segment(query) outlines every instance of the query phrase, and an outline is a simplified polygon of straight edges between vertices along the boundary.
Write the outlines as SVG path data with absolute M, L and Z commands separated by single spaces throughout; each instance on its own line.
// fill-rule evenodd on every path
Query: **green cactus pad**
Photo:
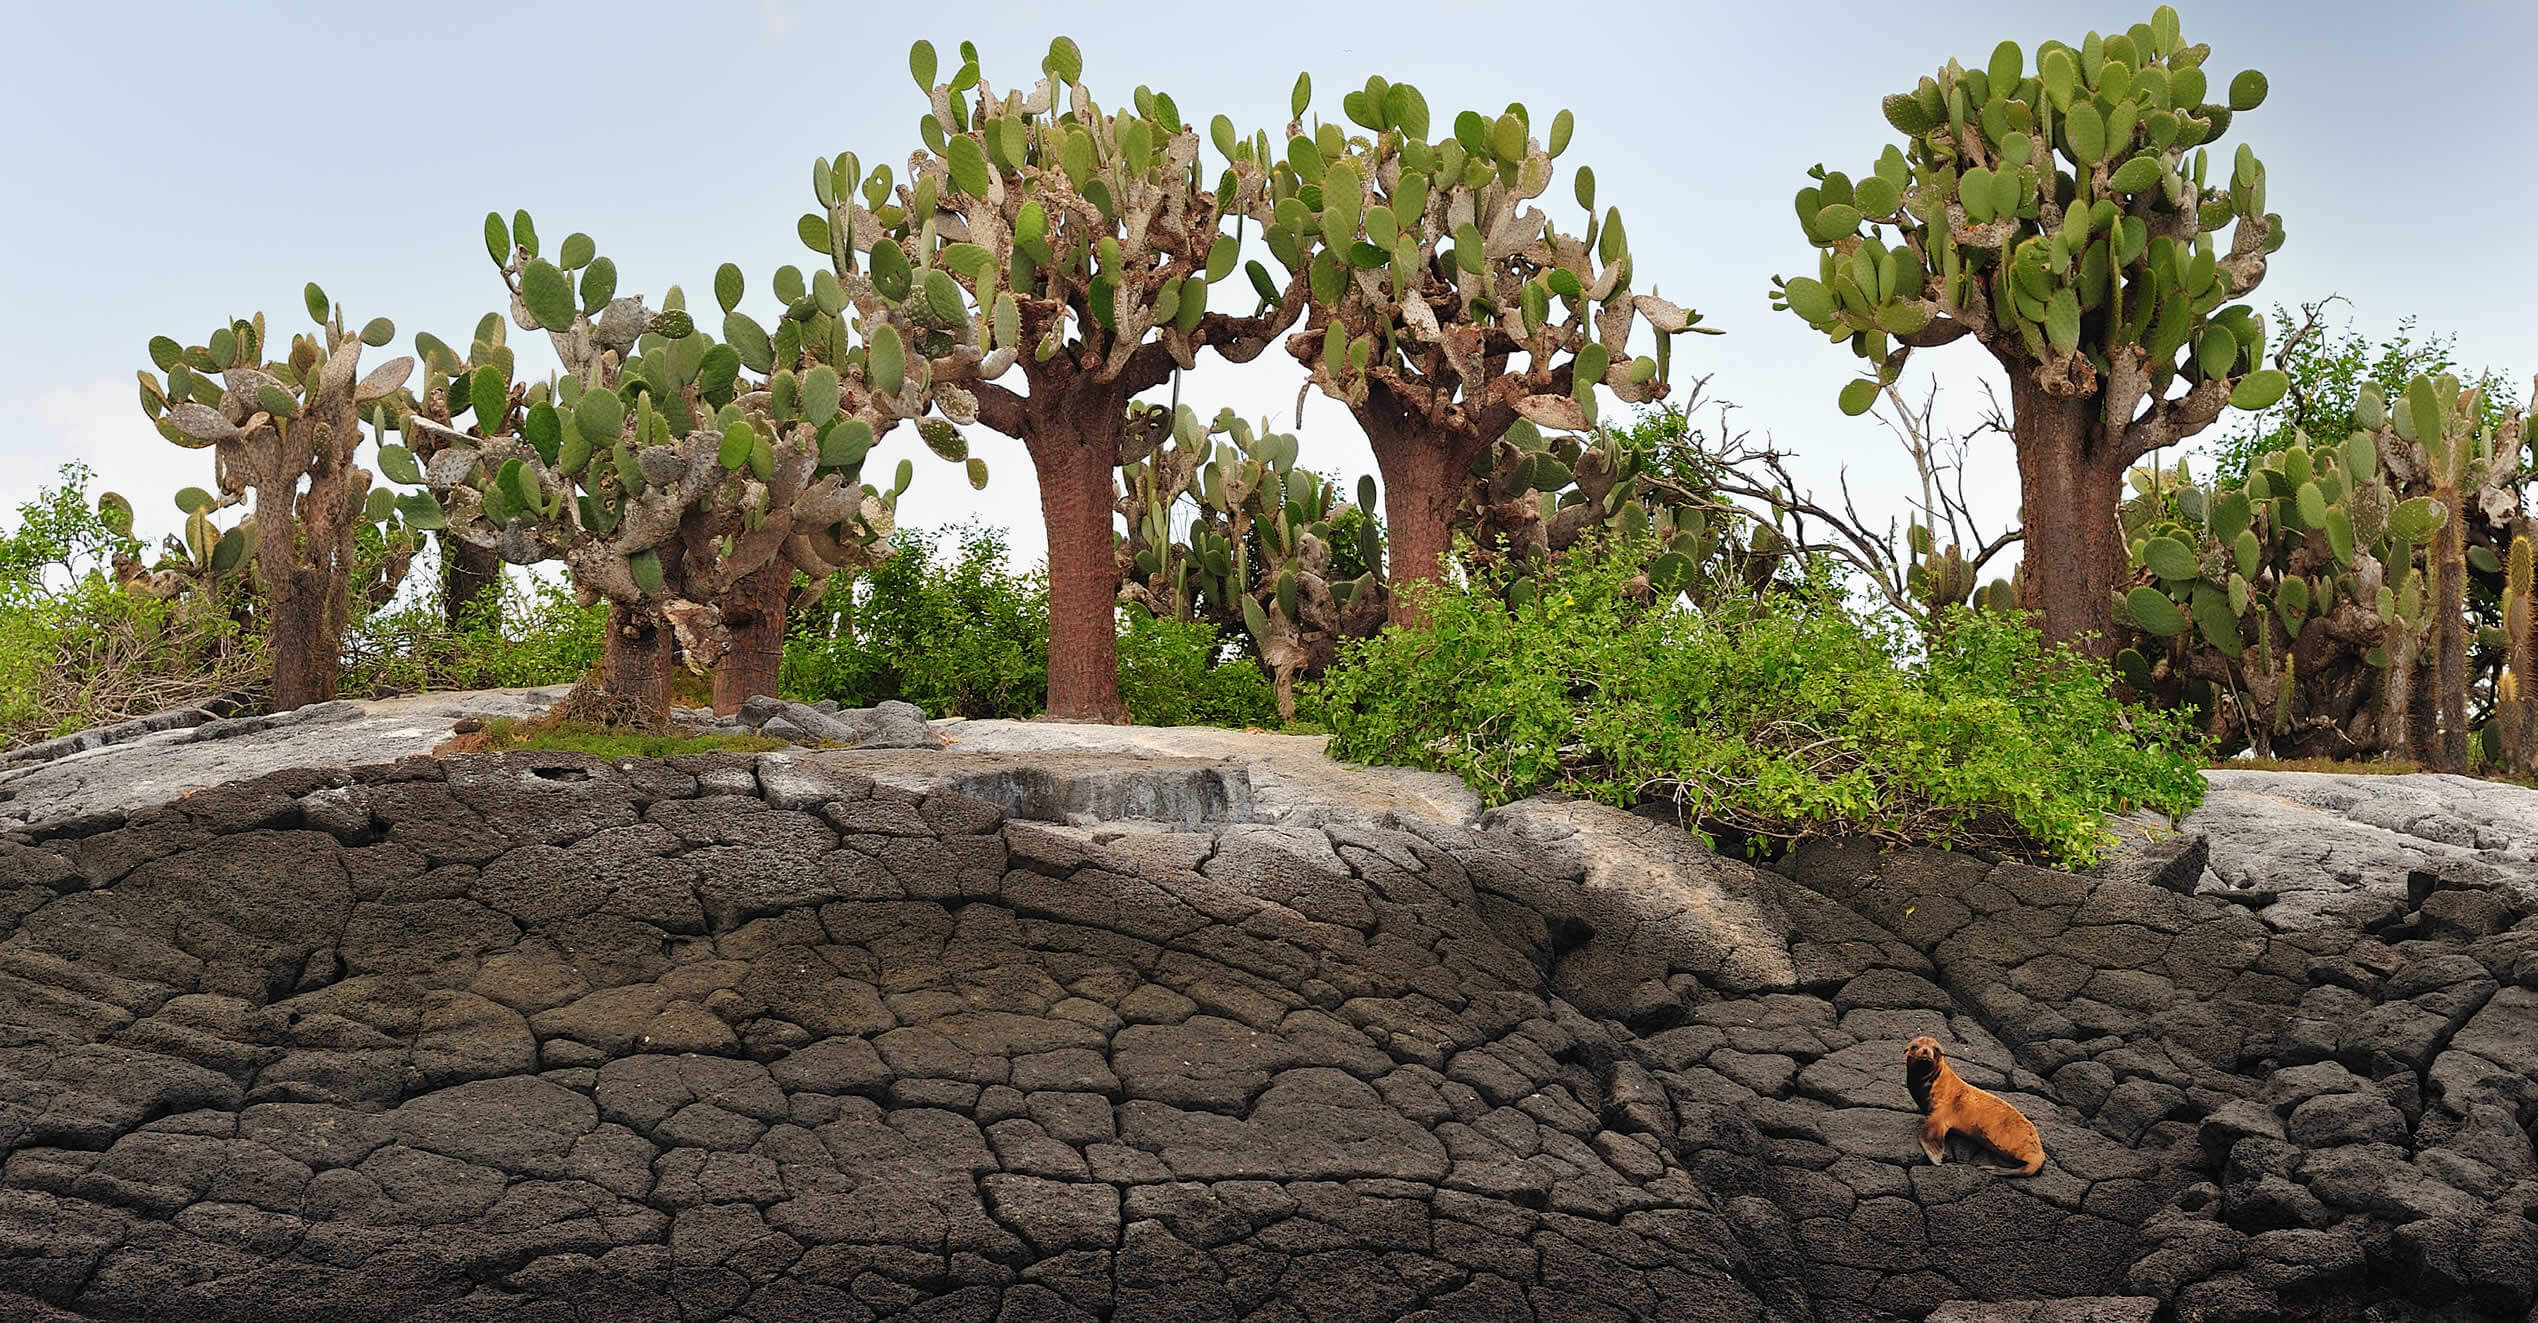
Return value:
M 838 469 L 852 468 L 863 461 L 875 442 L 875 435 L 870 425 L 861 419 L 849 417 L 842 420 L 821 439 L 820 463 L 823 468 Z
M 2267 97 L 2269 86 L 2266 76 L 2257 70 L 2244 70 L 2232 79 L 2229 90 L 2229 108 L 2234 112 L 2250 111 L 2259 107 Z
M 596 389 L 586 391 L 574 407 L 575 431 L 594 449 L 612 445 L 619 439 L 624 419 L 623 401 L 614 391 Z
M 907 364 L 904 344 L 896 327 L 885 323 L 872 331 L 868 344 L 867 371 L 874 388 L 886 396 L 896 396 L 904 385 Z
M 570 327 L 575 314 L 575 301 L 571 278 L 554 265 L 540 259 L 531 261 L 521 275 L 520 293 L 523 302 L 542 329 L 561 331 Z
M 2167 535 L 2150 538 L 2145 544 L 2141 556 L 2142 563 L 2163 580 L 2186 581 L 2198 578 L 2200 574 L 2199 562 L 2192 549 L 2182 540 Z
M 2278 369 L 2267 368 L 2250 373 L 2233 388 L 2229 402 L 2239 409 L 2258 410 L 2270 407 L 2287 393 L 2290 383 L 2288 374 Z
M 2201 584 L 2194 592 L 2191 609 L 2195 624 L 2205 639 L 2226 655 L 2235 657 L 2244 652 L 2245 645 L 2237 623 L 2236 614 L 2230 610 L 2226 592 Z
M 498 434 L 505 421 L 509 393 L 507 380 L 495 366 L 489 365 L 478 368 L 472 376 L 470 387 L 472 407 L 477 416 L 479 428 L 488 436 Z
M 645 549 L 628 557 L 628 569 L 638 590 L 647 596 L 657 595 L 664 585 L 664 572 L 659 553 L 650 549 Z
M 401 494 L 394 499 L 398 514 L 407 527 L 419 531 L 436 531 L 446 527 L 446 516 L 438 500 L 430 493 L 426 491 Z
M 2152 587 L 2142 586 L 2133 589 L 2124 602 L 2135 624 L 2146 632 L 2160 638 L 2172 638 L 2183 634 L 2189 626 L 2188 618 L 2167 595 Z
M 552 467 L 558 462 L 563 438 L 562 420 L 558 412 L 550 403 L 542 401 L 531 406 L 523 418 L 522 435 L 537 452 L 544 463 Z
M 2387 533 L 2390 538 L 2414 545 L 2423 545 L 2445 522 L 2446 512 L 2440 503 L 2431 497 L 2420 497 L 2397 504 L 2389 513 L 2387 520 Z

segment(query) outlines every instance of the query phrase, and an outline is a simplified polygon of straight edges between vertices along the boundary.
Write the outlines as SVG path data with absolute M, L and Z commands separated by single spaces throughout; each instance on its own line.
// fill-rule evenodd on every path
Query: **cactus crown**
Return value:
M 2200 429 L 2227 404 L 2262 409 L 2285 393 L 2286 374 L 2264 365 L 2265 321 L 2234 301 L 2255 286 L 2283 236 L 2281 219 L 2265 210 L 2265 168 L 2246 145 L 2221 164 L 2211 154 L 2238 113 L 2256 108 L 2267 94 L 2264 76 L 2247 70 L 2219 89 L 2204 69 L 2209 47 L 2184 44 L 2175 10 L 2162 5 L 2149 22 L 2107 37 L 2091 32 L 2079 46 L 2046 42 L 2031 66 L 2015 42 L 2003 42 L 1981 68 L 1951 62 L 1911 90 L 1884 98 L 1885 118 L 1905 138 L 1859 177 L 1818 166 L 1795 199 L 1801 229 L 1820 255 L 1815 273 L 1774 279 L 1773 299 L 1866 361 L 1868 375 L 1843 388 L 1845 412 L 1862 414 L 1900 373 L 1911 349 L 1971 335 L 2051 395 L 2108 396 L 2103 417 L 2124 430 L 2134 455 Z M 2169 385 L 2182 376 L 2191 390 L 2171 399 Z
M 1326 121 L 1305 130 L 1310 79 L 1299 79 L 1284 149 L 1273 166 L 1263 222 L 1266 247 L 1291 271 L 1305 276 L 1311 299 L 1310 323 L 1289 345 L 1324 393 L 1360 408 L 1376 388 L 1402 401 L 1423 423 L 1461 434 L 1469 445 L 1488 445 L 1518 416 L 1552 428 L 1583 429 L 1595 423 L 1598 384 L 1631 403 L 1663 396 L 1673 335 L 1700 328 L 1698 314 L 1632 288 L 1632 262 L 1618 208 L 1597 217 L 1594 175 L 1583 167 L 1575 173 L 1576 202 L 1587 212 L 1583 234 L 1566 233 L 1532 204 L 1553 182 L 1553 162 L 1569 144 L 1574 120 L 1564 109 L 1538 134 L 1520 103 L 1494 116 L 1468 110 L 1454 117 L 1450 135 L 1430 140 L 1430 110 L 1416 87 L 1375 77 L 1343 98 L 1344 113 L 1363 134 Z M 1634 321 L 1642 319 L 1656 332 L 1654 357 L 1632 357 L 1628 345 Z M 1511 369 L 1508 356 L 1519 351 L 1527 366 Z

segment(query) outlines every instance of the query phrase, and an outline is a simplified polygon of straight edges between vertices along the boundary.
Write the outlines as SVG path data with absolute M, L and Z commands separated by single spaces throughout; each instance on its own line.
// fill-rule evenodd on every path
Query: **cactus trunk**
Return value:
M 1047 717 L 1058 720 L 1125 725 L 1127 716 L 1117 683 L 1116 607 L 1121 578 L 1115 551 L 1113 473 L 1118 460 L 1117 420 L 1124 415 L 1126 398 L 1098 388 L 1080 393 L 1095 398 L 1043 400 L 1035 388 L 1024 436 L 1036 470 L 1048 547 L 1050 621 Z
M 447 623 L 454 629 L 472 623 L 493 624 L 498 617 L 503 576 L 501 558 L 493 548 L 477 546 L 444 532 L 438 539 L 443 559 L 444 604 Z
M 334 699 L 338 690 L 340 623 L 331 625 L 321 585 L 309 582 L 315 575 L 294 573 L 275 585 L 271 599 L 273 611 L 270 636 L 275 668 L 272 710 L 279 713 Z
M 1442 578 L 1441 559 L 1449 549 L 1462 472 L 1472 461 L 1472 453 L 1451 448 L 1451 437 L 1430 432 L 1411 421 L 1395 425 L 1375 424 L 1366 429 L 1382 477 L 1389 559 L 1388 574 L 1396 589 L 1391 598 L 1391 621 L 1409 627 L 1425 622 L 1419 594 L 1399 591 L 1409 584 L 1433 585 Z M 1361 422 L 1369 422 L 1370 409 L 1357 411 Z
M 2069 643 L 2078 651 L 2103 659 L 2113 656 L 2114 636 L 2111 598 L 2126 563 L 2126 545 L 2118 515 L 2128 458 L 2105 432 L 2097 399 L 2051 396 L 2024 373 L 2013 373 L 2014 434 L 2021 482 L 2024 535 L 2023 607 L 2036 614 L 2046 644 Z
M 781 675 L 786 618 L 794 567 L 780 559 L 746 576 L 724 601 L 722 619 L 730 634 L 730 647 L 715 666 L 713 678 L 713 708 L 718 715 L 731 716 L 751 697 L 776 695 Z
M 602 687 L 634 726 L 656 730 L 668 724 L 674 633 L 666 624 L 626 605 L 611 604 L 602 664 Z
M 2470 666 L 2466 600 L 2464 527 L 2466 510 L 2455 489 L 2443 492 L 2449 512 L 2436 536 L 2433 552 L 2434 593 L 2431 600 L 2439 616 L 2436 628 L 2436 652 L 2430 687 L 2438 723 L 2437 731 L 2421 729 L 2424 761 L 2431 770 L 2463 775 L 2469 771 L 2469 735 L 2466 698 Z

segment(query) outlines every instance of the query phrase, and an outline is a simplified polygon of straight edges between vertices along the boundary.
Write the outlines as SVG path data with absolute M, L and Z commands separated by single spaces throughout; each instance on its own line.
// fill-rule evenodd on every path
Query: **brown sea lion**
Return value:
M 2040 1136 L 2034 1124 L 2014 1107 L 1995 1096 L 1962 1080 L 1949 1065 L 1942 1044 L 1927 1035 L 1910 1040 L 1905 1055 L 1907 1087 L 1925 1116 L 1919 1143 L 1933 1164 L 1944 1163 L 1946 1141 L 1951 1134 L 1964 1136 L 2021 1165 L 2015 1174 L 2032 1176 L 2041 1171 L 2045 1160 Z

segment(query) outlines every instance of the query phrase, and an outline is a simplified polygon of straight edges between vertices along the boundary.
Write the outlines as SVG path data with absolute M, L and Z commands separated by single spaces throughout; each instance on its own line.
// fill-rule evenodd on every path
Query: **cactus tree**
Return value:
M 2469 770 L 2468 690 L 2471 684 L 2467 533 L 2473 518 L 2518 515 L 2522 421 L 2517 410 L 2506 411 L 2498 427 L 2479 427 L 2487 416 L 2480 388 L 2464 389 L 2455 376 L 2417 374 L 2397 401 L 2387 401 L 2375 383 L 2361 390 L 2356 421 L 2379 428 L 2376 443 L 2392 469 L 2413 488 L 2429 490 L 2421 499 L 2439 512 L 2425 548 L 2432 585 L 2430 724 L 2418 718 L 2409 734 L 2414 755 L 2433 770 L 2464 774 Z
M 657 724 L 666 717 L 668 644 L 675 635 L 694 667 L 717 662 L 732 646 L 724 605 L 768 567 L 803 571 L 819 586 L 838 568 L 871 564 L 887 547 L 895 499 L 912 474 L 904 460 L 889 493 L 860 482 L 864 460 L 878 436 L 927 400 L 867 386 L 842 318 L 847 296 L 833 281 L 806 282 L 790 267 L 774 283 L 788 310 L 774 336 L 737 310 L 743 277 L 728 265 L 716 277 L 728 344 L 698 330 L 674 287 L 654 314 L 639 296 L 617 297 L 614 267 L 577 233 L 548 262 L 524 216 L 506 227 L 497 215 L 487 219 L 488 244 L 512 292 L 512 322 L 547 334 L 566 371 L 554 384 L 512 382 L 512 357 L 495 324 L 480 329 L 470 362 L 461 364 L 437 341 L 422 348 L 433 365 L 423 406 L 405 420 L 413 448 L 382 451 L 393 477 L 412 471 L 445 496 L 448 527 L 512 563 L 563 560 L 584 601 L 607 600 L 612 608 L 602 684 L 629 720 Z M 466 432 L 446 420 L 472 411 Z
M 188 538 L 206 569 L 249 568 L 263 598 L 275 664 L 273 708 L 278 712 L 333 698 L 339 679 L 339 642 L 349 619 L 351 582 L 362 528 L 394 518 L 393 497 L 354 461 L 363 439 L 363 410 L 399 390 L 415 364 L 409 357 L 390 360 L 365 376 L 358 371 L 362 349 L 388 344 L 395 330 L 385 317 L 348 331 L 341 311 L 314 283 L 304 291 L 315 330 L 294 337 L 286 358 L 265 363 L 266 328 L 263 314 L 217 328 L 202 346 L 186 347 L 165 336 L 152 339 L 148 352 L 164 378 L 141 372 L 141 403 L 163 436 L 181 447 L 213 449 L 217 493 L 188 487 L 177 502 L 188 514 Z M 253 502 L 249 520 L 214 538 L 209 516 L 218 509 Z
M 1376 78 L 1344 97 L 1345 113 L 1362 135 L 1330 121 L 1305 129 L 1310 79 L 1297 81 L 1265 239 L 1273 254 L 1308 279 L 1311 312 L 1287 346 L 1322 392 L 1347 404 L 1366 433 L 1382 474 L 1394 582 L 1435 581 L 1468 476 L 1519 421 L 1579 431 L 1595 422 L 1597 385 L 1629 402 L 1662 397 L 1671 335 L 1693 329 L 1698 315 L 1632 287 L 1632 265 L 1617 209 L 1597 219 L 1592 171 L 1576 172 L 1574 194 L 1588 215 L 1583 235 L 1566 234 L 1531 203 L 1548 189 L 1573 123 L 1565 110 L 1538 132 L 1521 104 L 1495 116 L 1463 111 L 1448 134 L 1431 142 L 1429 110 L 1417 88 Z M 1643 318 L 1656 333 L 1655 357 L 1632 357 L 1627 348 L 1634 320 Z M 1394 596 L 1396 619 L 1415 611 L 1415 602 Z
M 2126 551 L 2116 512 L 2128 466 L 2146 454 L 2201 432 L 2229 406 L 2264 408 L 2285 392 L 2286 374 L 2264 365 L 2265 322 L 2237 301 L 2257 286 L 2283 234 L 2279 217 L 2265 212 L 2265 169 L 2246 145 L 2218 159 L 2211 153 L 2235 115 L 2264 101 L 2265 77 L 2247 70 L 2219 88 L 2203 68 L 2209 47 L 2183 44 L 2174 10 L 2162 5 L 2149 23 L 2073 46 L 2048 41 L 2030 67 L 2016 42 L 2003 42 L 1980 69 L 1950 63 L 1914 89 L 1884 98 L 1885 118 L 1904 138 L 1860 177 L 1818 168 L 1796 199 L 1801 227 L 1820 257 L 1816 271 L 1775 282 L 1775 299 L 1863 359 L 1866 375 L 1843 388 L 1845 411 L 1864 413 L 1914 350 L 1972 336 L 2009 375 L 2025 530 L 2025 605 L 2039 613 L 2049 641 L 2088 639 L 2101 656 L 2112 646 L 2113 594 Z
M 1301 291 L 1281 292 L 1256 275 L 1265 306 L 1247 317 L 1210 309 L 1239 255 L 1239 238 L 1222 232 L 1224 216 L 1266 215 L 1265 165 L 1220 116 L 1213 137 L 1227 162 L 1209 191 L 1198 139 L 1169 96 L 1138 87 L 1131 108 L 1106 113 L 1078 80 L 1083 59 L 1072 40 L 1057 38 L 1033 87 L 999 93 L 985 81 L 968 42 L 949 81 L 937 81 L 938 55 L 928 42 L 911 49 L 911 73 L 930 101 L 907 181 L 895 184 L 886 166 L 861 181 L 861 204 L 851 176 L 815 189 L 823 210 L 801 219 L 803 241 L 831 258 L 839 275 L 905 309 L 906 330 L 876 329 L 871 347 L 875 376 L 933 382 L 943 416 L 1021 439 L 1036 469 L 1049 549 L 1051 632 L 1049 714 L 1079 720 L 1124 721 L 1116 683 L 1115 610 L 1120 581 L 1113 523 L 1113 472 L 1121 462 L 1121 423 L 1130 399 L 1192 366 L 1201 347 L 1238 362 L 1256 356 L 1293 317 Z M 1018 367 L 1027 394 L 995 380 Z

